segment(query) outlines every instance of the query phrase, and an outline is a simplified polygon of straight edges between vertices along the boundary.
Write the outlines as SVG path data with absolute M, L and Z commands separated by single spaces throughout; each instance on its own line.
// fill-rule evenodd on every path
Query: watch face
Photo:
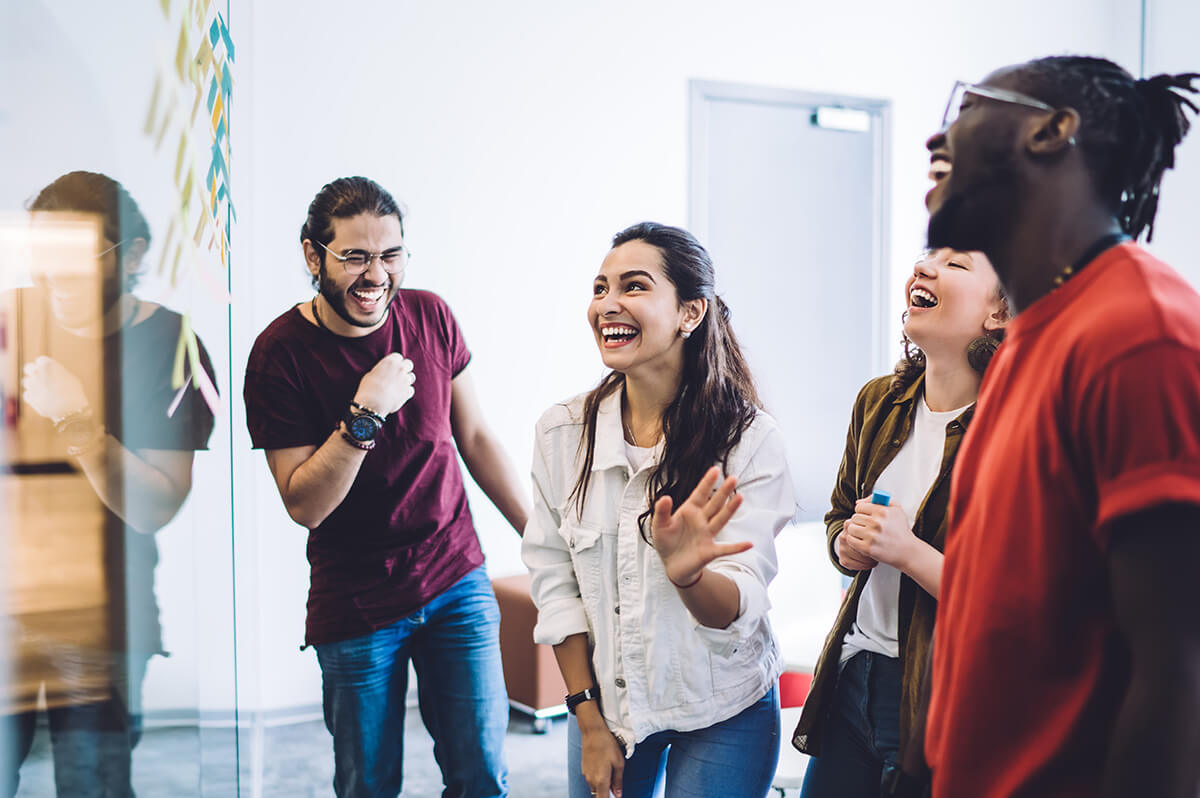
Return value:
M 350 420 L 347 424 L 347 429 L 350 435 L 356 440 L 364 442 L 374 440 L 380 428 L 379 424 L 373 417 L 366 415 L 359 415 Z

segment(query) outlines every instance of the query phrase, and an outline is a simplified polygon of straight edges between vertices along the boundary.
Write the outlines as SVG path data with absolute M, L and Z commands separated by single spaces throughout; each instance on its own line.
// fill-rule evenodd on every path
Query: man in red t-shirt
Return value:
M 957 85 L 941 132 L 927 143 L 933 157 L 949 159 L 951 170 L 928 195 L 930 246 L 984 251 L 994 265 L 1017 317 L 984 379 L 974 422 L 962 446 L 954 475 L 926 742 L 935 798 L 999 798 L 1003 796 L 1191 796 L 1200 791 L 1200 591 L 1195 580 L 1175 571 L 1200 563 L 1200 297 L 1179 275 L 1128 240 L 1152 226 L 1161 176 L 1189 125 L 1184 112 L 1194 75 L 1136 80 L 1112 62 L 1086 57 L 1052 57 L 996 71 L 980 85 Z
M 401 211 L 389 192 L 366 178 L 352 176 L 325 185 L 312 202 L 300 238 L 318 296 L 283 313 L 257 338 L 247 365 L 244 393 L 252 443 L 264 452 L 290 517 L 309 529 L 308 554 L 311 570 L 305 642 L 316 649 L 322 672 L 325 721 L 334 739 L 335 791 L 339 797 L 399 795 L 408 664 L 412 660 L 419 683 L 421 714 L 431 734 L 448 795 L 482 798 L 508 795 L 502 749 L 508 711 L 498 647 L 499 614 L 469 510 L 456 454 L 518 533 L 524 529 L 529 502 L 497 440 L 484 423 L 467 371 L 471 356 L 448 305 L 431 292 L 400 288 L 407 259 Z

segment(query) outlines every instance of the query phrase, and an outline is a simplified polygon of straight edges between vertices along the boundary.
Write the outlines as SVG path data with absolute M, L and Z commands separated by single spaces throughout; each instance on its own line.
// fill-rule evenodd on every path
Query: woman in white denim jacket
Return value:
M 782 438 L 773 420 L 761 410 L 752 379 L 728 322 L 729 310 L 714 292 L 713 267 L 707 253 L 687 231 L 645 222 L 619 233 L 596 278 L 588 318 L 605 364 L 613 371 L 591 392 L 550 408 L 538 422 L 533 466 L 534 510 L 521 547 L 539 614 L 534 640 L 552 645 L 570 694 L 568 765 L 571 798 L 614 795 L 635 798 L 652 796 L 665 774 L 667 796 L 764 796 L 769 789 L 779 750 L 779 710 L 775 686 L 782 666 L 767 616 L 767 585 L 777 572 L 774 537 L 794 514 L 794 499 Z

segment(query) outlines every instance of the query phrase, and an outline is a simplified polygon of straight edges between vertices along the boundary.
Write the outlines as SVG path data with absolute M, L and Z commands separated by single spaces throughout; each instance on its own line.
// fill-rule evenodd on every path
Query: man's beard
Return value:
M 1021 179 L 1011 154 L 1006 153 L 997 157 L 987 166 L 986 171 L 973 179 L 971 185 L 947 196 L 938 210 L 930 216 L 927 231 L 927 244 L 930 249 L 948 248 L 962 252 L 982 251 L 995 263 L 995 254 L 1010 240 L 1017 223 L 1020 207 Z M 954 180 L 954 171 L 945 179 Z
M 364 321 L 356 319 L 351 315 L 346 305 L 347 301 L 346 294 L 340 290 L 336 282 L 329 277 L 326 268 L 322 265 L 319 274 L 319 292 L 326 302 L 342 320 L 353 326 L 367 328 L 377 325 L 398 293 L 399 284 L 393 284 L 391 278 L 386 289 L 388 293 L 387 299 L 382 305 L 379 317 L 372 321 Z M 360 281 L 356 281 L 351 287 L 351 289 Z

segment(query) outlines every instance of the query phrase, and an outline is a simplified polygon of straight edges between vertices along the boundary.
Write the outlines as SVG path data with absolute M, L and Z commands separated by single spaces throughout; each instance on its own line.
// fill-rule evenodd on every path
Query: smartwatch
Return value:
M 55 429 L 60 438 L 66 446 L 68 454 L 76 456 L 91 448 L 91 444 L 98 442 L 101 436 L 102 427 L 95 420 L 90 410 L 84 410 L 71 414 L 55 423 Z
M 342 419 L 346 432 L 352 440 L 364 444 L 372 444 L 382 427 L 384 420 L 378 413 L 352 401 L 348 410 Z
M 590 700 L 594 700 L 598 701 L 600 696 L 600 689 L 594 685 L 580 692 L 568 695 L 565 698 L 566 707 L 569 713 L 574 715 L 579 704 Z

